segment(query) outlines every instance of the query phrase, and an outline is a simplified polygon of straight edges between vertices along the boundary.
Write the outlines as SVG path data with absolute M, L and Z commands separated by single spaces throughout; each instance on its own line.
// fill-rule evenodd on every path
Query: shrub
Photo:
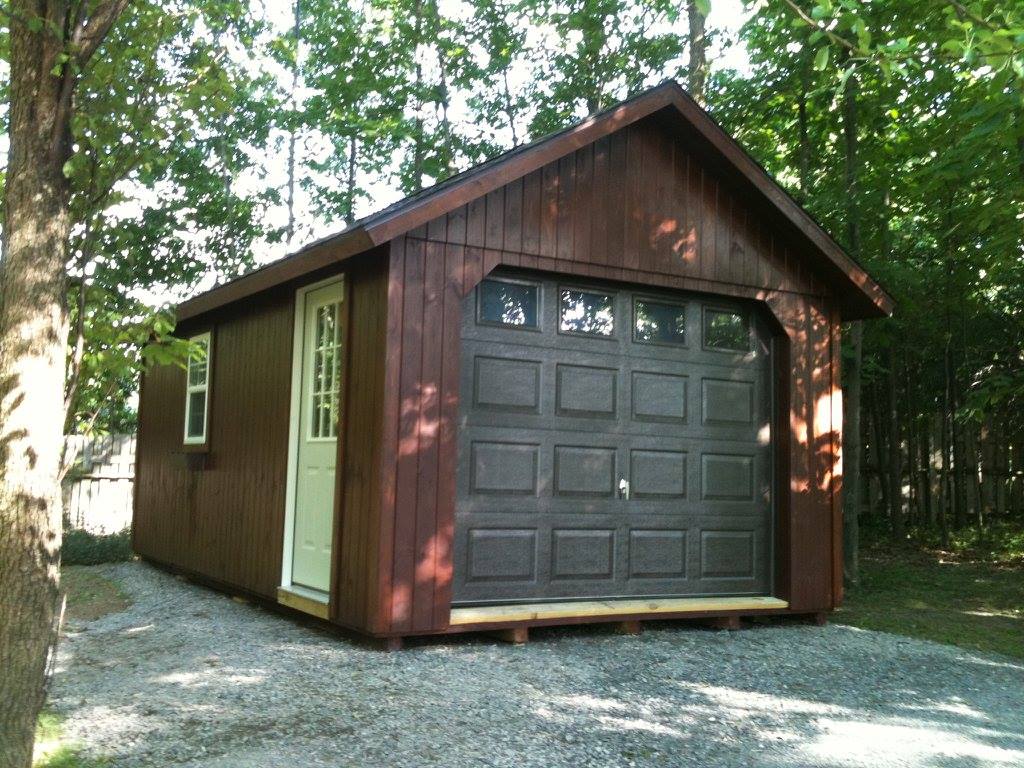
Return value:
M 79 529 L 65 530 L 62 551 L 62 563 L 66 565 L 93 565 L 103 563 L 129 561 L 132 557 L 130 530 L 127 528 L 117 533 L 104 535 L 95 534 Z

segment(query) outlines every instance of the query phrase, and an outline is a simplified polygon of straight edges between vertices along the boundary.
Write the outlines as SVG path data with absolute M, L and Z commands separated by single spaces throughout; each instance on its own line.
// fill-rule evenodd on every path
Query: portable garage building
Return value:
M 141 393 L 134 545 L 140 555 L 225 588 L 290 606 L 382 638 L 571 622 L 826 612 L 841 602 L 840 321 L 886 316 L 893 301 L 679 86 L 666 83 L 552 136 L 508 153 L 410 197 L 286 258 L 179 305 L 179 333 L 208 345 L 208 361 L 147 371 Z

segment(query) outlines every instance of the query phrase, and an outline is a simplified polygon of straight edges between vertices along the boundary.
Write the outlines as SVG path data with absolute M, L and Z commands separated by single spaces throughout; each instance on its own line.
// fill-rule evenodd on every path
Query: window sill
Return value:
M 184 443 L 178 452 L 188 454 L 206 454 L 210 452 L 210 446 L 208 442 L 206 443 L 198 444 Z

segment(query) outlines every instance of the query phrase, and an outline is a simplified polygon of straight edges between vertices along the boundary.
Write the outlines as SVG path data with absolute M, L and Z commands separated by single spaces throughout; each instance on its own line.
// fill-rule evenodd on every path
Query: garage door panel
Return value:
M 634 579 L 677 579 L 682 580 L 687 578 L 687 529 L 654 529 L 641 528 L 629 530 L 629 578 Z
M 467 549 L 467 580 L 472 583 L 493 582 L 536 581 L 536 531 L 531 529 L 499 528 L 470 528 L 468 532 Z
M 631 374 L 631 418 L 636 421 L 645 422 L 658 422 L 676 425 L 685 424 L 690 410 L 688 406 L 689 378 L 686 374 L 633 370 Z
M 757 545 L 757 537 L 755 531 L 735 530 L 705 530 L 701 530 L 701 566 L 700 579 L 754 580 L 756 571 Z
M 704 349 L 701 330 L 705 301 L 700 297 L 663 296 L 666 307 L 685 306 L 686 329 L 658 335 L 657 322 L 680 317 L 680 312 L 647 313 L 646 338 L 683 338 L 687 344 L 639 342 L 634 333 L 634 291 L 594 289 L 613 296 L 614 332 L 611 339 L 558 333 L 558 290 L 575 287 L 572 281 L 529 279 L 537 288 L 538 330 L 479 325 L 474 315 L 474 299 L 467 299 L 463 328 L 462 393 L 460 398 L 454 590 L 454 601 L 461 604 L 538 600 L 769 593 L 771 589 L 770 386 L 766 339 L 756 317 L 746 316 L 753 330 L 749 350 L 741 353 Z M 734 306 L 727 300 L 712 300 L 716 308 Z M 571 327 L 591 327 L 577 317 Z
M 619 369 L 613 368 L 558 363 L 556 367 L 555 384 L 555 414 L 579 418 L 591 418 L 616 419 L 619 410 L 618 397 Z
M 603 446 L 554 445 L 554 475 L 553 492 L 559 497 L 597 497 L 611 499 L 616 494 L 617 453 L 616 449 Z
M 470 492 L 476 494 L 529 495 L 533 496 L 537 494 L 540 446 L 536 444 L 519 443 L 506 441 L 481 441 L 470 443 Z
M 473 376 L 471 392 L 474 408 L 494 411 L 539 414 L 541 403 L 541 360 L 519 360 L 514 358 L 474 355 L 473 360 Z
M 552 558 L 551 579 L 555 581 L 578 580 L 599 580 L 612 581 L 615 577 L 615 551 L 616 533 L 615 529 L 584 529 L 561 528 L 552 530 Z
M 638 449 L 630 449 L 629 475 L 631 484 L 632 499 L 685 499 L 687 494 L 687 453 L 683 451 Z

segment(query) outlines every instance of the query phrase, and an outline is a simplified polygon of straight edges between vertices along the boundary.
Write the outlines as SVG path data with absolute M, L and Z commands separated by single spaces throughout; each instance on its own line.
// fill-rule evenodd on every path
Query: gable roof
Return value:
M 655 113 L 663 114 L 689 136 L 705 146 L 723 171 L 777 214 L 797 242 L 809 248 L 809 264 L 833 287 L 843 320 L 890 316 L 895 306 L 893 299 L 725 130 L 674 81 L 667 81 L 565 129 L 509 151 L 436 184 L 357 221 L 340 232 L 310 243 L 295 253 L 181 303 L 177 308 L 177 319 L 184 320 L 367 251 L 603 137 Z

